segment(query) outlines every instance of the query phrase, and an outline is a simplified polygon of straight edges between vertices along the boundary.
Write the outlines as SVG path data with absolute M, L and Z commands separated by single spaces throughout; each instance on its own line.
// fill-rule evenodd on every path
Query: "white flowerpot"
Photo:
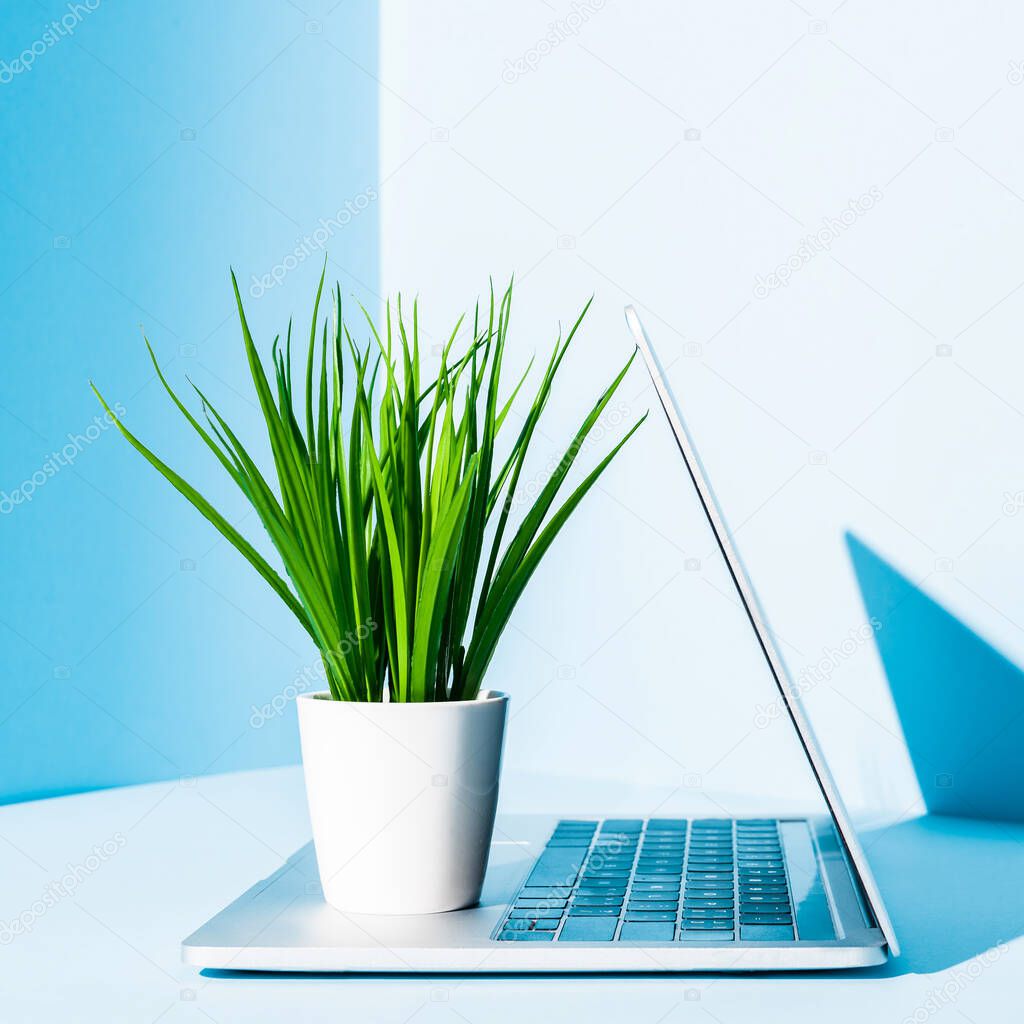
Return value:
M 483 691 L 476 701 L 421 703 L 374 703 L 334 701 L 325 693 L 299 695 L 297 702 L 304 773 L 318 867 L 325 901 L 343 911 L 374 914 L 419 914 L 445 912 L 470 906 L 478 901 L 486 869 L 496 809 L 508 698 L 502 693 Z

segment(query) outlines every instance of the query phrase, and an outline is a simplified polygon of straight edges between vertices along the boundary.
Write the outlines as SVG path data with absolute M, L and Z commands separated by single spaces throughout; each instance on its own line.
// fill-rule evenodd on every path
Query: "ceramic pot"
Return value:
M 306 790 L 323 896 L 330 905 L 346 912 L 393 915 L 438 913 L 469 907 L 479 900 L 487 864 L 497 802 L 508 697 L 495 691 L 482 691 L 476 700 L 421 703 L 376 703 L 335 701 L 326 693 L 300 694 L 297 703 Z

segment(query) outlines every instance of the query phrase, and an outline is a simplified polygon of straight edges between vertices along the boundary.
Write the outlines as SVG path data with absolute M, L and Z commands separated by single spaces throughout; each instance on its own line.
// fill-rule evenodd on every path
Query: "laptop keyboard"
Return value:
M 785 941 L 794 939 L 793 910 L 777 820 L 765 819 L 735 820 L 723 819 L 611 819 L 603 821 L 561 820 L 497 930 L 496 939 L 508 941 L 675 942 Z

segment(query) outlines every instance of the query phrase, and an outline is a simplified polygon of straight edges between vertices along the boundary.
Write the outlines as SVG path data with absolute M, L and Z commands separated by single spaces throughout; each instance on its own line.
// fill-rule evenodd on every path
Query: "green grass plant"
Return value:
M 493 288 L 482 312 L 478 303 L 469 337 L 456 349 L 465 318 L 457 322 L 442 349 L 439 369 L 427 380 L 422 366 L 418 307 L 387 306 L 380 331 L 363 309 L 368 339 L 360 346 L 342 315 L 340 285 L 333 294 L 334 316 L 321 318 L 324 278 L 320 277 L 304 359 L 293 377 L 292 327 L 272 344 L 270 373 L 259 356 L 233 273 L 232 280 L 249 373 L 266 427 L 273 464 L 273 475 L 263 472 L 208 396 L 192 383 L 199 413 L 193 413 L 168 382 L 147 339 L 150 357 L 167 395 L 252 505 L 280 559 L 283 575 L 200 493 L 132 433 L 92 385 L 99 400 L 126 440 L 237 549 L 286 604 L 319 649 L 331 695 L 336 700 L 418 702 L 474 699 L 479 691 L 499 640 L 529 580 L 570 516 L 644 418 L 637 421 L 559 504 L 556 500 L 578 455 L 630 367 L 635 352 L 595 402 L 558 463 L 515 524 L 511 518 L 526 459 L 559 370 L 590 306 L 589 301 L 564 337 L 560 333 L 523 417 L 511 412 L 534 364 L 502 398 L 502 370 L 512 306 L 512 284 L 497 299 Z

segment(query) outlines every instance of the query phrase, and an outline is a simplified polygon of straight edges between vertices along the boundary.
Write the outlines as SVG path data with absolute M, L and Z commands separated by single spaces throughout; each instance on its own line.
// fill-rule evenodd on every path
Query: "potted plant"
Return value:
M 333 316 L 321 322 L 322 275 L 300 377 L 293 377 L 291 330 L 272 344 L 270 376 L 256 349 L 232 273 L 246 358 L 269 439 L 275 477 L 267 477 L 207 396 L 193 384 L 203 422 L 178 398 L 146 341 L 159 380 L 175 405 L 250 501 L 278 555 L 283 575 L 213 505 L 131 433 L 93 385 L 100 402 L 127 441 L 215 526 L 277 593 L 309 634 L 321 657 L 329 690 L 298 697 L 300 736 L 310 814 L 324 898 L 340 910 L 370 913 L 429 913 L 468 907 L 479 899 L 494 821 L 507 705 L 506 694 L 483 688 L 496 646 L 530 577 L 570 515 L 641 421 L 637 422 L 557 507 L 556 498 L 577 456 L 631 364 L 632 356 L 585 417 L 567 450 L 517 524 L 510 517 L 528 450 L 566 353 L 589 307 L 589 301 L 563 340 L 560 334 L 523 420 L 510 414 L 531 367 L 507 394 L 502 394 L 502 363 L 508 337 L 513 287 L 475 312 L 468 340 L 455 350 L 464 319 L 457 322 L 428 381 L 423 372 L 417 306 L 409 318 L 388 304 L 381 333 L 364 309 L 369 339 L 361 346 L 342 312 L 340 285 L 335 291 Z

